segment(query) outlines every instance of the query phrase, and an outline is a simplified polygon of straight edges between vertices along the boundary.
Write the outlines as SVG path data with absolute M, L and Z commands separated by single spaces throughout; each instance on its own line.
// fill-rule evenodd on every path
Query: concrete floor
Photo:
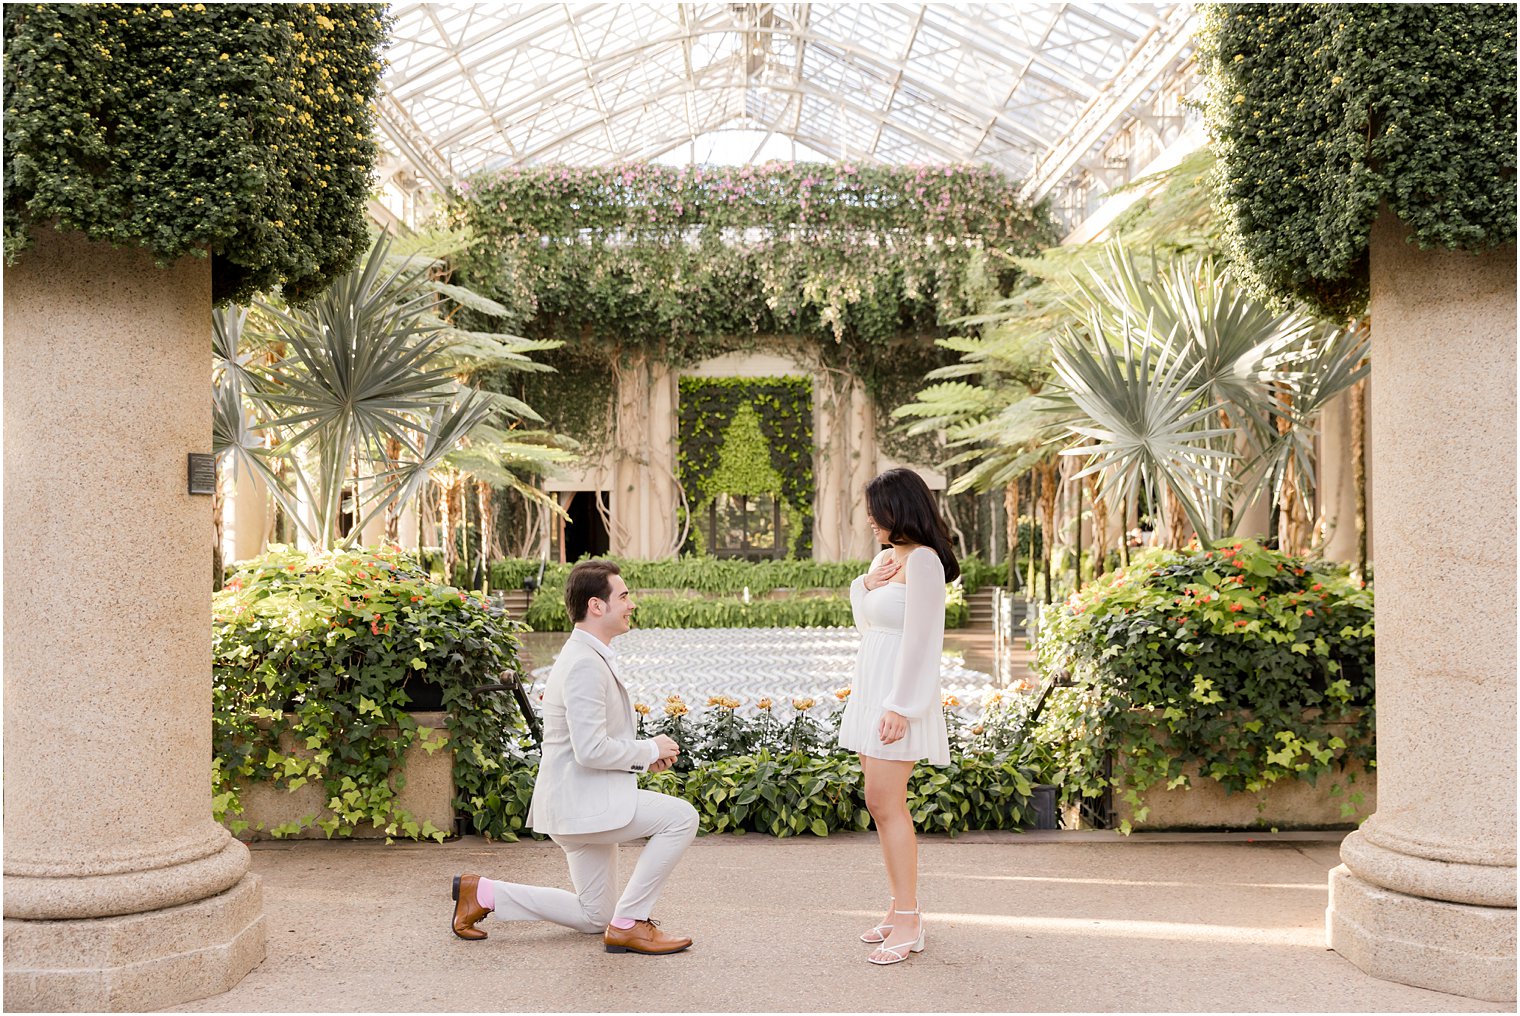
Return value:
M 451 875 L 464 871 L 537 884 L 568 885 L 562 853 L 551 843 L 492 844 L 475 837 L 441 845 L 302 842 L 256 844 L 252 864 L 264 883 L 268 957 L 233 990 L 175 1011 L 1241 1011 L 1514 1012 L 1514 1006 L 1479 1002 L 1370 978 L 1324 946 L 1325 874 L 1338 863 L 1337 837 L 1318 834 L 1192 836 L 1059 832 L 922 838 L 920 895 L 927 922 L 927 950 L 892 968 L 870 967 L 856 935 L 875 922 L 887 895 L 874 833 L 780 840 L 752 835 L 699 838 L 667 887 L 657 913 L 667 929 L 695 937 L 691 951 L 666 958 L 606 954 L 599 939 L 549 925 L 487 921 L 488 941 L 461 941 L 449 931 Z M 624 878 L 638 848 L 623 848 Z

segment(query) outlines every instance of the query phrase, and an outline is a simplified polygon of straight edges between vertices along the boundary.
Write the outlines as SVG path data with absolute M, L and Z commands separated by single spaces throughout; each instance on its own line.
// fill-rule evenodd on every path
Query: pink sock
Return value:
M 478 905 L 485 909 L 494 911 L 494 887 L 492 881 L 484 878 L 479 878 L 477 882 L 476 894 Z
M 612 927 L 622 930 L 632 929 L 637 922 L 633 919 L 617 917 L 610 922 Z

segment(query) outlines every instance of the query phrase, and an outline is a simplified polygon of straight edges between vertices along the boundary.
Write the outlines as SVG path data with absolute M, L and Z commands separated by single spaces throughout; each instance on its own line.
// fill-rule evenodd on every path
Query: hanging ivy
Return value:
M 680 406 L 679 476 L 699 514 L 716 494 L 775 493 L 788 508 L 792 531 L 790 547 L 792 556 L 805 557 L 811 555 L 812 517 L 816 486 L 813 472 L 812 383 L 808 377 L 726 378 L 684 377 L 679 382 Z
M 38 227 L 79 231 L 92 240 L 148 248 L 162 264 L 187 256 L 212 256 L 212 299 L 248 302 L 255 294 L 279 288 L 292 303 L 322 291 L 369 247 L 365 210 L 376 156 L 372 100 L 378 87 L 387 21 L 381 4 L 83 4 L 8 4 L 4 19 L 4 238 L 7 264 L 29 245 Z
M 990 248 L 1028 254 L 1058 239 L 1048 214 L 1019 201 L 1016 183 L 983 166 L 860 167 L 849 165 L 771 163 L 762 167 L 551 166 L 486 173 L 461 183 L 445 209 L 451 224 L 470 228 L 481 241 L 458 268 L 457 278 L 517 310 L 511 327 L 531 335 L 655 348 L 678 364 L 733 349 L 755 335 L 784 335 L 821 344 L 835 360 L 864 367 L 897 336 L 938 337 L 949 321 L 977 310 L 965 281 L 976 253 Z M 1009 284 L 1017 271 L 1003 258 L 997 270 Z
M 1359 314 L 1369 298 L 1368 249 L 1371 226 L 1384 202 L 1409 227 L 1420 246 L 1480 252 L 1516 239 L 1516 6 L 1512 4 L 1211 4 L 1199 58 L 1211 81 L 1206 117 L 1218 156 L 1219 194 L 1231 259 L 1263 292 L 1284 300 L 1302 301 L 1322 316 L 1339 319 Z

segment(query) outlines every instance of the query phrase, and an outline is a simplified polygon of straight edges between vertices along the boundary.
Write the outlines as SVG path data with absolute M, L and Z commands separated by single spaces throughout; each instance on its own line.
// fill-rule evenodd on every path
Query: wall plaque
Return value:
M 202 494 L 210 495 L 215 493 L 217 480 L 216 457 L 208 453 L 188 453 L 188 493 L 193 495 Z

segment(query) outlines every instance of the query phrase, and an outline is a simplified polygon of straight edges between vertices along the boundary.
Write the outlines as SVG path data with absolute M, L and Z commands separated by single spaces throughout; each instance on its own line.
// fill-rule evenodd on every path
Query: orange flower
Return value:
M 1305 616 L 1314 616 L 1314 612 L 1312 608 L 1305 609 Z
M 794 698 L 792 703 L 795 709 L 801 712 L 805 712 L 813 707 L 816 703 L 815 699 L 808 697 L 803 698 Z
M 1246 626 L 1249 622 L 1243 619 L 1241 620 L 1237 620 L 1234 624 L 1238 627 L 1242 627 Z
M 960 706 L 960 701 L 954 694 L 943 696 L 942 705 L 945 708 L 956 708 Z
M 851 693 L 852 689 L 847 687 L 836 690 L 834 693 L 835 697 L 841 701 L 844 701 L 848 699 Z
M 1241 612 L 1244 608 L 1242 604 L 1238 603 L 1232 603 L 1228 608 L 1230 612 Z
M 757 701 L 756 706 L 758 710 L 769 712 L 772 708 L 773 703 L 771 699 L 767 697 Z
M 634 707 L 636 713 L 642 716 L 646 716 L 650 714 L 651 710 L 649 706 L 643 703 L 636 703 Z

